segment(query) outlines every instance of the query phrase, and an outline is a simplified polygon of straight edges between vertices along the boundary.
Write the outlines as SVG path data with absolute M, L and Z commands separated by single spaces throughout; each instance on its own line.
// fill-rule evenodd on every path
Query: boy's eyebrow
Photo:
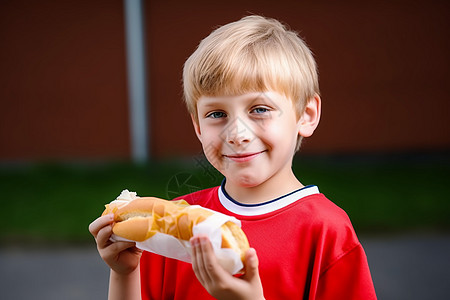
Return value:
M 258 95 L 248 100 L 253 101 L 261 101 L 267 103 L 273 103 L 272 99 L 267 95 L 263 93 Z
M 219 106 L 225 105 L 227 101 L 219 98 L 211 97 L 213 98 L 208 98 L 204 100 L 202 104 L 202 108 L 215 108 Z M 256 102 L 261 101 L 268 103 L 272 103 L 272 100 L 264 93 L 260 93 L 256 95 L 250 95 L 247 97 L 242 98 L 242 100 L 248 103 Z
M 267 100 L 267 96 L 259 94 L 259 95 L 256 96 L 251 98 L 252 99 L 248 99 L 253 101 L 260 100 Z
M 207 108 L 212 107 L 216 107 L 221 104 L 222 104 L 222 101 L 215 100 L 212 100 L 208 101 L 209 102 L 203 104 L 202 107 Z

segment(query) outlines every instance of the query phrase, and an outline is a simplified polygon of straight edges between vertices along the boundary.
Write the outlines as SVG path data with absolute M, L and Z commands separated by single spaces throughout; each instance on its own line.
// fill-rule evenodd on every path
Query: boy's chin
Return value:
M 243 188 L 252 188 L 257 186 L 261 184 L 261 181 L 256 178 L 252 177 L 248 177 L 244 176 L 246 177 L 228 178 L 227 177 L 227 182 L 229 182 L 236 186 Z

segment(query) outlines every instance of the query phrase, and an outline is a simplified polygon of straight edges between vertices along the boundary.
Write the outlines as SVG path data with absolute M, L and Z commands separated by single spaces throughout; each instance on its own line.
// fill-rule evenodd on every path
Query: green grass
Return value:
M 317 160 L 312 162 L 304 161 L 294 167 L 299 178 L 304 178 L 305 184 L 314 183 L 318 184 L 322 192 L 348 213 L 356 229 L 364 231 L 380 231 L 422 229 L 429 229 L 448 230 L 450 226 L 450 160 L 446 157 L 422 158 L 424 157 L 399 157 L 363 159 Z
M 189 192 L 186 187 L 174 188 L 174 180 L 191 176 L 195 181 L 197 189 L 221 183 L 218 173 L 213 176 L 205 174 L 204 170 L 191 163 L 175 162 L 153 163 L 143 166 L 138 166 L 130 164 L 114 164 L 90 166 L 86 165 L 72 165 L 42 164 L 17 168 L 0 168 L 0 188 L 2 192 L 2 204 L 3 216 L 0 220 L 0 241 L 20 240 L 24 237 L 37 241 L 53 240 L 58 241 L 83 241 L 91 238 L 87 228 L 90 222 L 100 215 L 104 209 L 104 205 L 117 197 L 123 189 L 135 190 L 140 195 L 161 197 L 166 199 Z
M 0 242 L 23 240 L 44 241 L 87 241 L 91 239 L 87 228 L 89 223 L 101 214 L 105 204 L 111 201 L 125 188 L 136 192 L 140 195 L 170 198 L 199 189 L 220 184 L 222 177 L 208 165 L 200 165 L 194 158 L 185 161 L 155 162 L 140 166 L 123 163 L 96 165 L 81 164 L 77 165 L 41 164 L 18 167 L 0 167 L 0 181 L 2 209 L 3 213 L 0 222 Z M 450 202 L 448 201 L 450 192 L 450 164 L 448 159 L 420 160 L 367 160 L 303 158 L 294 162 L 294 171 L 304 184 L 317 184 L 321 191 L 348 213 L 357 231 L 384 231 L 423 228 L 450 229 Z

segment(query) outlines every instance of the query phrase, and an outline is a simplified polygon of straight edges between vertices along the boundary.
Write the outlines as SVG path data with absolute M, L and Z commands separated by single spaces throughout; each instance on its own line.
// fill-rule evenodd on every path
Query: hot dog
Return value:
M 107 205 L 102 215 L 113 213 L 115 223 L 112 230 L 115 235 L 130 240 L 140 242 L 147 240 L 157 233 L 161 233 L 173 236 L 177 239 L 185 241 L 189 241 L 193 234 L 193 226 L 204 221 L 209 217 L 214 217 L 214 212 L 199 206 L 191 206 L 183 200 L 177 201 L 170 201 L 152 197 L 139 197 L 131 201 L 114 201 Z M 244 263 L 245 253 L 249 248 L 249 244 L 245 234 L 238 225 L 230 221 L 228 221 L 221 226 L 222 238 L 222 248 L 230 248 L 238 254 Z

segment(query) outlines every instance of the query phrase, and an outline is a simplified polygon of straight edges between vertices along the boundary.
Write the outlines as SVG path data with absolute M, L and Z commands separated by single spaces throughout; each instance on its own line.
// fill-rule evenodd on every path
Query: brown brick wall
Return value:
M 231 0 L 226 2 L 202 1 L 145 1 L 145 8 L 149 90 L 149 109 L 152 157 L 198 154 L 201 150 L 182 102 L 181 81 L 182 65 L 201 39 L 217 26 L 237 19 L 251 12 L 277 18 L 287 23 L 304 37 L 314 52 L 319 65 L 323 108 L 322 121 L 314 136 L 306 141 L 302 151 L 306 153 L 353 153 L 433 150 L 449 150 L 450 138 L 448 115 L 450 103 L 449 95 L 450 11 L 446 1 L 326 1 L 239 1 Z M 0 12 L 1 65 L 0 98 L 2 116 L 0 120 L 0 160 L 71 159 L 92 159 L 125 158 L 130 157 L 128 125 L 126 73 L 122 1 L 58 1 L 44 0 L 23 4 L 13 1 L 2 1 Z
M 306 153 L 329 153 L 421 151 L 449 149 L 450 145 L 449 119 L 450 97 L 449 77 L 450 29 L 449 3 L 442 1 L 339 1 L 230 1 L 225 2 L 197 1 L 198 5 L 193 5 L 186 1 L 150 1 L 146 8 L 151 78 L 153 153 L 162 155 L 170 149 L 173 153 L 198 152 L 200 147 L 189 125 L 189 119 L 180 103 L 181 88 L 177 86 L 181 77 L 182 64 L 195 48 L 200 40 L 218 25 L 238 19 L 250 12 L 280 19 L 303 36 L 314 52 L 319 65 L 323 110 L 321 123 L 313 137 L 305 141 L 302 151 Z
M 0 83 L 1 118 L 0 123 L 0 160 L 82 159 L 113 158 L 125 158 L 129 156 L 128 138 L 128 127 L 123 16 L 122 0 L 71 1 L 43 0 L 39 1 L 2 1 L 0 11 L 0 58 L 1 62 Z

